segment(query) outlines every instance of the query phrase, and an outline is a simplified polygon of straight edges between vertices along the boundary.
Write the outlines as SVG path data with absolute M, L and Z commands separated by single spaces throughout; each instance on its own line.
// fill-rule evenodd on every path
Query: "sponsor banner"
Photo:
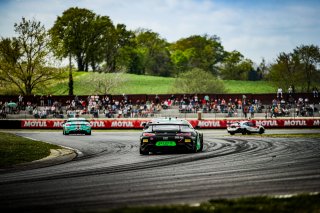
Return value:
M 308 128 L 316 127 L 320 127 L 320 119 L 260 119 L 262 120 L 256 119 L 258 120 L 251 120 L 257 125 L 261 125 L 267 128 L 277 128 L 298 127 L 296 128 L 305 127 L 310 127 Z M 93 129 L 142 129 L 143 125 L 142 124 L 150 120 L 139 120 L 129 119 L 125 120 L 115 119 L 109 119 L 107 120 L 90 120 L 90 123 Z M 61 119 L 62 120 L 36 119 L 31 120 L 21 120 L 21 128 L 25 129 L 29 128 L 42 129 L 62 129 L 62 125 L 66 121 Z M 197 126 L 201 129 L 221 129 L 226 128 L 229 123 L 240 121 L 246 121 L 244 120 L 188 120 L 192 126 L 197 127 Z
M 119 120 L 115 119 L 113 120 L 90 120 L 90 122 L 92 129 L 141 129 L 144 127 L 141 125 L 149 120 Z M 22 120 L 21 123 L 21 128 L 25 129 L 25 128 L 46 129 L 62 129 L 62 126 L 65 121 L 66 120 L 44 120 L 41 119 L 37 120 Z

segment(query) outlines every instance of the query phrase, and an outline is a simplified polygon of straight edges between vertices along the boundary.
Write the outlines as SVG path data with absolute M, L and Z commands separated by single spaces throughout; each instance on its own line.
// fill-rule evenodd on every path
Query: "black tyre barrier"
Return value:
M 0 129 L 21 129 L 21 120 L 0 120 Z

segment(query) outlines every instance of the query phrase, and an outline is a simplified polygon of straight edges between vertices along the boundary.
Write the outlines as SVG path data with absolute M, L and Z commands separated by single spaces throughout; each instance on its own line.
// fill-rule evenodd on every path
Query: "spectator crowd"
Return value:
M 35 118 L 53 118 L 76 117 L 83 115 L 90 115 L 95 118 L 101 117 L 112 118 L 139 118 L 152 117 L 156 114 L 160 114 L 168 109 L 175 108 L 181 113 L 195 113 L 199 112 L 206 113 L 223 113 L 225 117 L 235 117 L 254 118 L 255 113 L 265 113 L 265 117 L 296 116 L 313 116 L 315 111 L 319 111 L 314 104 L 319 104 L 318 92 L 315 87 L 312 92 L 313 102 L 306 97 L 301 97 L 295 98 L 294 88 L 290 86 L 285 98 L 281 88 L 278 89 L 275 97 L 270 104 L 262 104 L 262 101 L 256 98 L 248 98 L 244 95 L 236 98 L 218 98 L 215 96 L 204 95 L 198 96 L 197 94 L 187 95 L 180 95 L 177 97 L 174 95 L 163 100 L 157 95 L 153 98 L 132 101 L 128 96 L 124 94 L 116 99 L 110 95 L 90 95 L 85 98 L 76 96 L 65 101 L 55 100 L 52 95 L 36 97 L 32 100 L 24 101 L 24 97 L 21 95 L 15 100 L 0 101 L 0 117 L 5 119 L 7 114 L 18 114 L 22 112 L 31 115 Z

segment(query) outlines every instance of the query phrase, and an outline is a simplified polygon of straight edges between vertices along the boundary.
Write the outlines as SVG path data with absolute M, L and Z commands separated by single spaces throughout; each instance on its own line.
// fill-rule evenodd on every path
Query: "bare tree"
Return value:
M 128 81 L 128 80 L 123 73 L 119 72 L 120 73 L 101 73 L 95 72 L 91 74 L 87 80 L 89 85 L 93 85 L 91 86 L 93 87 L 95 92 L 99 94 L 110 94 L 114 88 L 120 87 Z

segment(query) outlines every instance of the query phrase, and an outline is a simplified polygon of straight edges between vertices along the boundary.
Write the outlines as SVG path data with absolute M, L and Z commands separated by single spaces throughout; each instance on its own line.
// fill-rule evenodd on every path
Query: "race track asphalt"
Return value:
M 207 201 L 214 198 L 228 198 L 259 195 L 285 195 L 290 194 L 320 192 L 320 138 L 274 138 L 246 136 L 229 136 L 225 130 L 204 130 L 204 152 L 192 154 L 154 154 L 142 157 L 139 153 L 139 131 L 123 132 L 93 132 L 92 136 L 77 135 L 63 136 L 62 132 L 26 131 L 16 131 L 18 135 L 65 146 L 78 150 L 78 156 L 74 160 L 56 165 L 24 170 L 5 171 L 0 173 L 0 212 L 11 212 L 15 210 L 22 212 L 70 212 L 113 208 L 129 206 L 168 204 L 194 204 Z M 268 130 L 267 133 L 319 132 L 319 128 L 309 130 Z

